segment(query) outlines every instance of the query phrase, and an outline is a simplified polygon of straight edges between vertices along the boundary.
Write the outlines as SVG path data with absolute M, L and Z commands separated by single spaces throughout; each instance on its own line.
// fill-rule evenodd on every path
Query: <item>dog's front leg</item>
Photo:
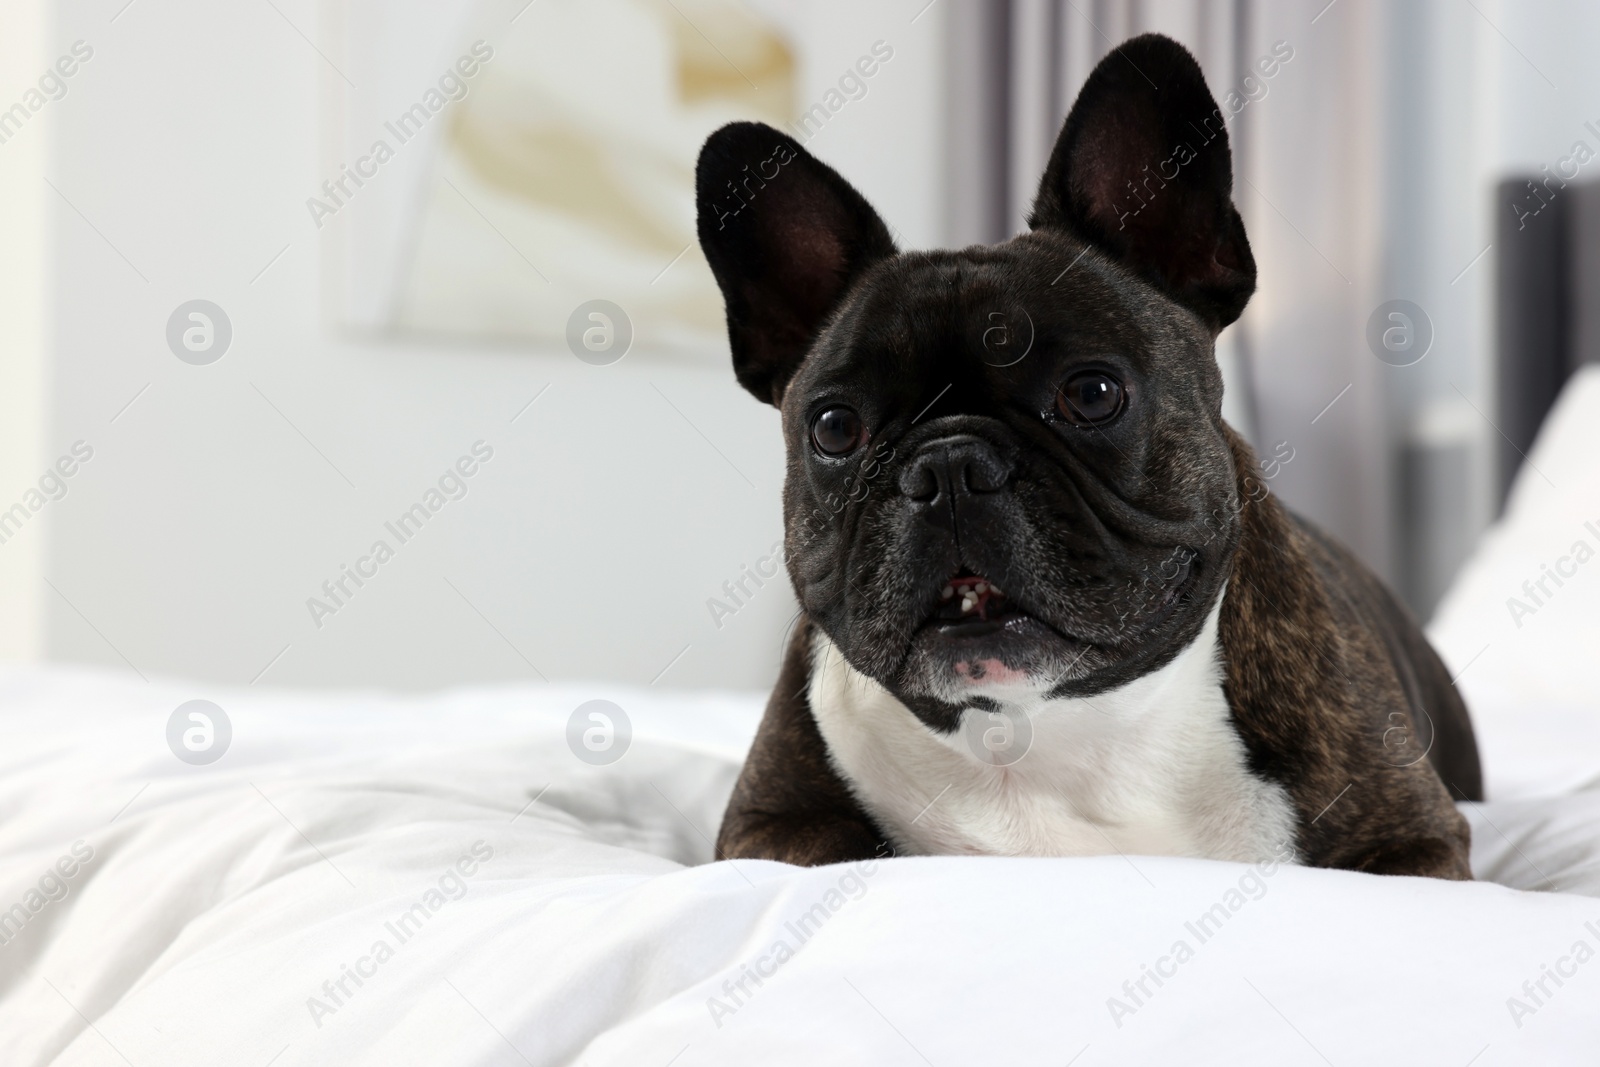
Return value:
M 803 866 L 811 866 L 875 859 L 890 854 L 889 847 L 877 830 L 867 821 L 852 819 L 847 816 L 771 815 L 755 811 L 735 811 L 730 808 L 718 837 L 717 852 L 720 859 L 768 859 Z
M 730 800 L 717 838 L 718 859 L 763 858 L 807 866 L 881 858 L 893 854 L 893 849 L 834 768 L 808 702 L 810 625 L 803 620 L 792 640 L 781 674 Z

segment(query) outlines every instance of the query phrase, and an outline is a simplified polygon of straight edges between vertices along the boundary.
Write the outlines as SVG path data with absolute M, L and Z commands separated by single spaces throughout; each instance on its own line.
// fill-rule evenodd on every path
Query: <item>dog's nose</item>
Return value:
M 899 475 L 899 486 L 905 496 L 920 503 L 931 504 L 971 495 L 998 492 L 1007 486 L 1013 466 L 990 442 L 976 436 L 963 434 L 939 438 L 925 444 Z

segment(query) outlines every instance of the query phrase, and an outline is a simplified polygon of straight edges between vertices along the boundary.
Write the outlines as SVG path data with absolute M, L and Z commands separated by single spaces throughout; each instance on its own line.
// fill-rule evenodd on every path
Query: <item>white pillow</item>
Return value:
M 1563 792 L 1600 774 L 1600 367 L 1587 367 L 1570 379 L 1515 481 L 1506 515 L 1488 531 L 1440 605 L 1428 632 L 1466 698 L 1478 731 L 1491 797 Z

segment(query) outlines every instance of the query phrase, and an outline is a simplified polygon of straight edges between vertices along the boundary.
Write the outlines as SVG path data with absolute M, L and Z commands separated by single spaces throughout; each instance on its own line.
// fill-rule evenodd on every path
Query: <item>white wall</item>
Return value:
M 39 0 L 11 0 L 0 48 L 0 106 L 8 106 L 78 38 L 96 54 L 0 153 L 0 375 L 0 508 L 17 500 L 76 439 L 91 442 L 96 457 L 0 551 L 0 651 L 237 682 L 422 687 L 542 674 L 649 682 L 683 651 L 659 685 L 767 686 L 794 604 L 776 583 L 716 630 L 705 603 L 779 538 L 782 461 L 776 415 L 735 387 L 721 351 L 695 361 L 636 358 L 594 369 L 557 350 L 349 340 L 329 334 L 319 305 L 321 254 L 303 203 L 326 175 L 327 64 L 313 48 L 327 24 L 315 0 L 229 7 L 185 0 L 59 7 L 46 25 Z M 1277 400 L 1260 437 L 1304 448 L 1277 488 L 1395 572 L 1380 498 L 1394 491 L 1378 441 L 1417 437 L 1486 439 L 1493 429 L 1462 419 L 1455 388 L 1491 412 L 1487 308 L 1493 253 L 1457 283 L 1451 280 L 1487 239 L 1490 183 L 1507 168 L 1553 162 L 1600 112 L 1600 75 L 1587 50 L 1600 36 L 1600 11 L 1578 2 L 1383 5 L 1345 0 L 1312 23 L 1322 3 L 1259 6 L 1253 39 L 1289 38 L 1301 53 L 1246 116 L 1257 191 L 1240 190 L 1265 275 L 1252 313 L 1261 385 Z M 893 45 L 896 58 L 808 146 L 860 185 L 912 248 L 945 243 L 948 4 L 761 1 L 802 43 L 801 101 L 815 101 L 878 38 Z M 305 605 L 478 438 L 497 450 L 471 487 L 319 630 Z M 1355 327 L 1375 301 L 1414 298 L 1436 313 L 1437 350 L 1399 385 L 1365 353 Z M 233 349 L 211 367 L 179 363 L 163 340 L 168 314 L 195 297 L 217 301 L 233 318 Z M 1310 421 L 1350 381 L 1363 402 Z M 1335 356 L 1307 362 L 1306 338 Z M 1358 282 L 1356 293 L 1330 269 L 1324 254 Z M 510 418 L 547 383 L 550 389 L 513 424 Z M 1305 146 L 1301 172 L 1284 162 Z
M 1567 154 L 1574 140 L 1594 138 L 1583 129 L 1584 121 L 1600 122 L 1600 67 L 1594 54 L 1600 42 L 1600 7 L 1582 0 L 1500 0 L 1483 8 L 1494 25 L 1481 30 L 1493 61 L 1495 93 L 1489 102 L 1494 165 L 1537 170 Z
M 46 288 L 45 215 L 51 193 L 44 181 L 46 148 L 53 105 L 46 105 L 0 146 L 0 288 L 0 424 L 0 508 L 10 508 L 42 474 L 46 420 L 45 375 Z M 0 547 L 0 658 L 35 658 L 43 651 L 43 595 L 49 589 L 41 580 L 49 517 L 42 509 Z M 45 58 L 45 12 L 42 0 L 15 0 L 6 7 L 4 32 L 0 32 L 0 108 L 10 109 L 35 82 L 53 57 Z
M 695 366 L 631 356 L 613 367 L 588 367 L 564 351 L 348 341 L 326 331 L 318 304 L 319 247 L 303 203 L 321 181 L 325 62 L 300 33 L 317 40 L 321 23 L 312 0 L 240 5 L 173 0 L 129 6 L 116 1 L 59 9 L 45 49 L 52 57 L 81 37 L 95 49 L 65 99 L 48 107 L 55 182 L 77 210 L 57 204 L 48 230 L 55 249 L 48 459 L 81 437 L 96 449 L 62 501 L 50 504 L 49 574 L 64 595 L 46 601 L 45 651 L 53 658 L 236 683 L 428 687 L 495 678 L 610 678 L 669 686 L 769 686 L 793 603 L 785 582 L 769 584 L 718 631 L 705 603 L 780 538 L 781 445 L 776 414 L 738 389 L 720 351 Z M 829 42 L 804 68 L 806 92 L 818 92 L 879 36 L 892 40 L 897 57 L 811 146 L 863 186 L 913 245 L 938 239 L 939 188 L 906 181 L 929 173 L 938 151 L 938 16 L 909 23 L 920 2 L 866 14 L 838 4 L 785 7 L 800 32 Z M 463 500 L 451 503 L 318 630 L 305 604 L 480 438 L 496 449 Z M 163 339 L 168 314 L 195 297 L 215 301 L 233 321 L 232 349 L 210 367 L 180 363 Z
M 807 109 L 838 83 L 840 76 L 881 39 L 894 54 L 867 83 L 867 95 L 849 102 L 805 145 L 856 185 L 892 227 L 902 248 L 940 247 L 947 242 L 945 207 L 948 192 L 943 164 L 947 72 L 945 68 L 943 4 L 927 7 L 927 0 L 906 0 L 869 4 L 832 0 L 770 0 L 759 5 L 786 23 L 801 46 L 799 108 Z

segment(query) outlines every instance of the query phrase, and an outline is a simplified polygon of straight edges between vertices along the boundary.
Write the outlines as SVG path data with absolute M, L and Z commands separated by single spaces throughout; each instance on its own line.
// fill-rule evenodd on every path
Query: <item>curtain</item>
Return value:
M 1271 486 L 1290 506 L 1352 547 L 1425 615 L 1487 521 L 1492 479 L 1483 391 L 1488 267 L 1472 258 L 1489 242 L 1478 140 L 1469 134 L 1475 107 L 1472 14 L 1435 5 L 1386 5 L 1366 0 L 1009 0 L 956 6 L 948 13 L 951 80 L 948 91 L 952 244 L 999 241 L 1019 232 L 1060 125 L 1088 72 L 1118 42 L 1145 31 L 1168 34 L 1193 51 L 1228 119 L 1235 169 L 1234 198 L 1246 224 L 1259 270 L 1258 291 L 1242 319 L 1219 337 L 1218 354 L 1227 385 L 1226 416 L 1264 456 L 1292 456 L 1271 466 Z M 1397 299 L 1424 309 L 1422 321 L 1398 320 L 1429 344 L 1421 360 L 1375 355 L 1367 326 Z

